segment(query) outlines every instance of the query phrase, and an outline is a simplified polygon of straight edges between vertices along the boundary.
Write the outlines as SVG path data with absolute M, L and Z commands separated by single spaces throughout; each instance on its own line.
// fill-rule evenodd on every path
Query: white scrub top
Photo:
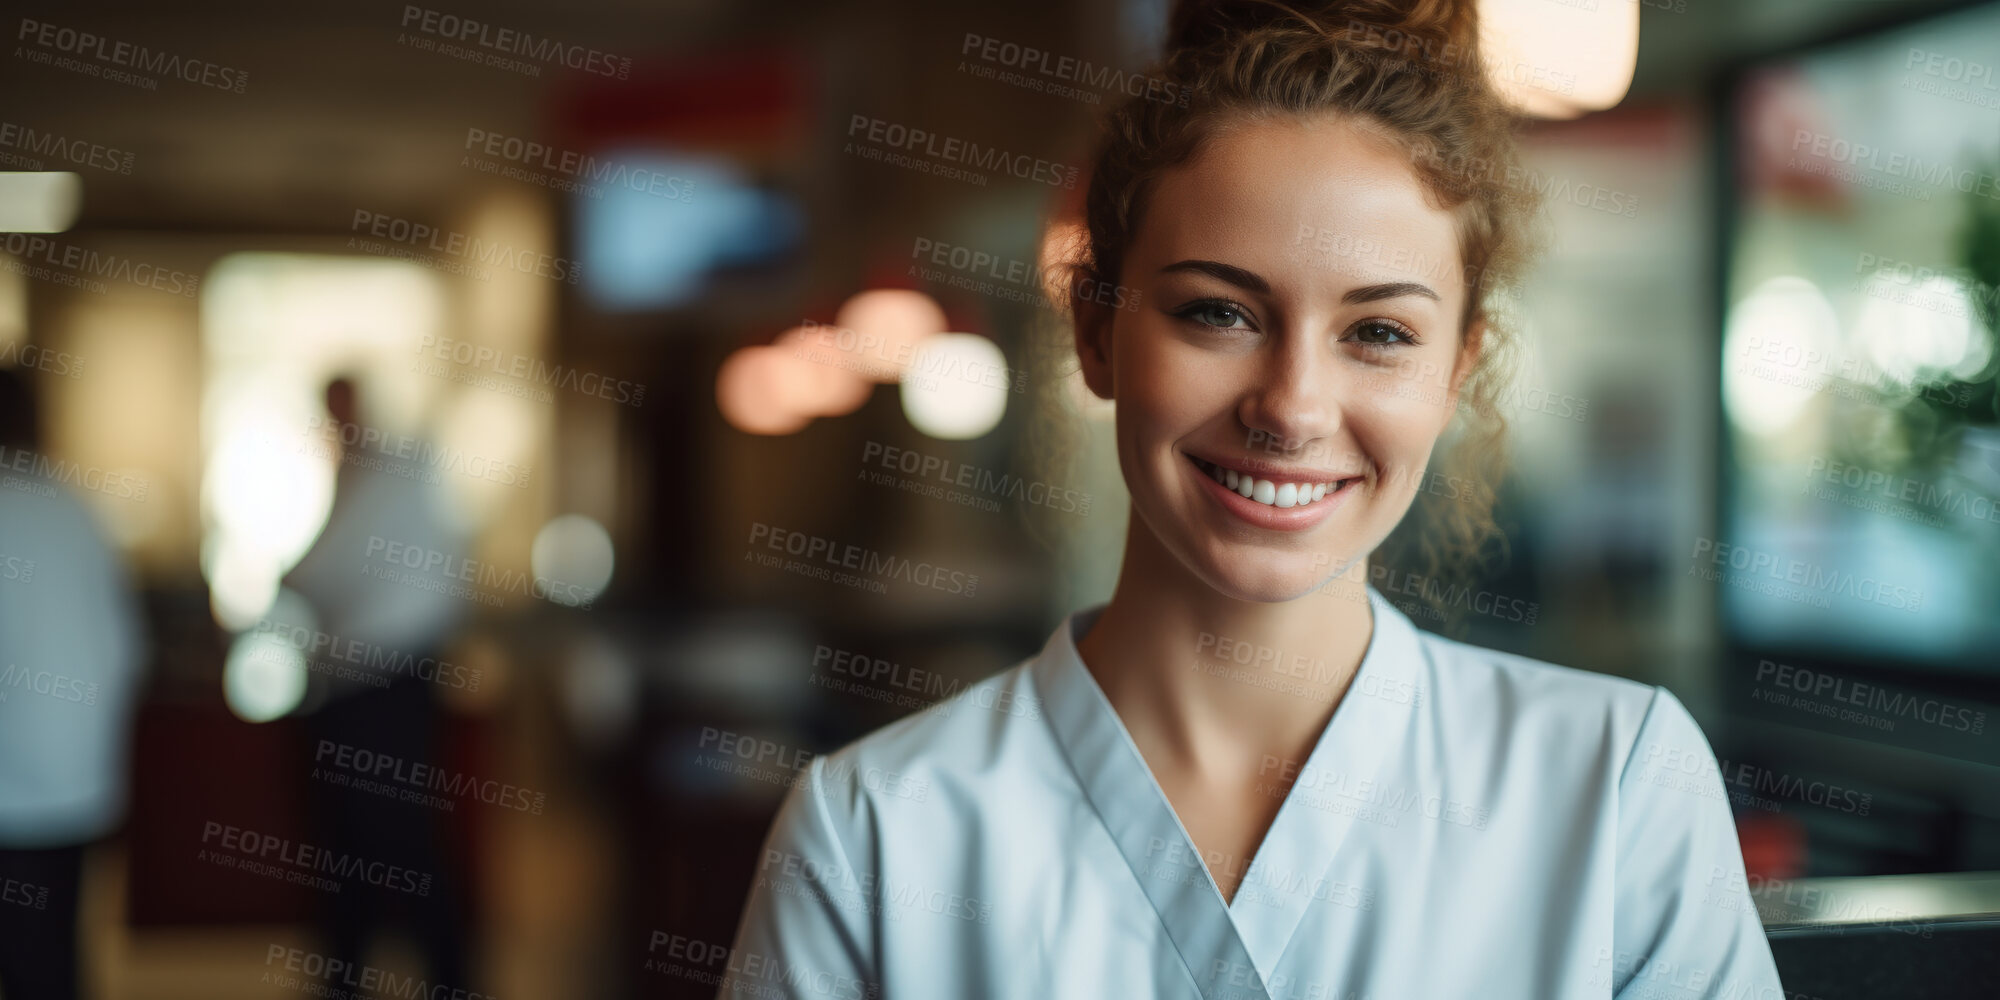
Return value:
M 809 998 L 1144 997 L 1226 1000 L 1403 1000 L 1595 997 L 1782 1000 L 1768 941 L 1747 895 L 1739 845 L 1713 753 L 1687 709 L 1666 689 L 1466 645 L 1425 633 L 1372 589 L 1374 630 L 1362 663 L 1228 904 L 1073 641 L 1094 623 L 1102 605 L 1071 615 L 1036 656 L 810 764 L 787 795 L 766 842 L 718 995 Z

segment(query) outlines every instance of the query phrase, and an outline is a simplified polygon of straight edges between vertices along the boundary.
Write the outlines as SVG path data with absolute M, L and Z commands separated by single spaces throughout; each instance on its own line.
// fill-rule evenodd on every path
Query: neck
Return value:
M 1131 518 L 1119 580 L 1109 604 L 1077 647 L 1080 655 L 1148 759 L 1156 752 L 1193 773 L 1224 779 L 1261 772 L 1268 756 L 1302 765 L 1344 696 L 1368 646 L 1374 625 L 1362 573 L 1343 573 L 1329 584 L 1291 601 L 1269 603 L 1234 599 L 1217 592 L 1167 552 L 1135 513 Z

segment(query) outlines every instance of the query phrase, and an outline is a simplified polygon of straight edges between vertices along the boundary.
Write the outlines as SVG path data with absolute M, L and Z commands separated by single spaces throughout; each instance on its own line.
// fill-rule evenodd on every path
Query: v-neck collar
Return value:
M 1227 903 L 1128 731 L 1076 650 L 1075 637 L 1087 633 L 1105 607 L 1099 605 L 1071 614 L 1053 634 L 1030 668 L 1042 709 L 1093 807 L 1153 905 L 1203 997 L 1268 998 L 1267 988 L 1353 819 L 1354 809 L 1317 807 L 1300 799 L 1328 781 L 1343 787 L 1376 780 L 1388 748 L 1398 745 L 1414 706 L 1382 693 L 1413 690 L 1422 655 L 1416 628 L 1402 612 L 1370 587 L 1373 630 L 1362 662 L 1271 824 L 1232 900 Z

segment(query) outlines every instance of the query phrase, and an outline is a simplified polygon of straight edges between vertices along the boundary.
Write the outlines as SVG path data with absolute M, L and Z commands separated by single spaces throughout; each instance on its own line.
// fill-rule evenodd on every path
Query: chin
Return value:
M 1220 595 L 1239 601 L 1265 603 L 1280 603 L 1293 601 L 1311 594 L 1323 583 L 1328 571 L 1325 559 L 1313 554 L 1235 558 L 1226 552 L 1218 558 L 1209 560 L 1197 573 Z

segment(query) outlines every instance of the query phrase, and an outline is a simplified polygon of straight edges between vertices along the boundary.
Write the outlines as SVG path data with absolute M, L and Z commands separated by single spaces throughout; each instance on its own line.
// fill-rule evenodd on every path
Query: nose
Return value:
M 1288 332 L 1273 339 L 1255 383 L 1245 395 L 1239 407 L 1239 418 L 1248 431 L 1247 444 L 1270 452 L 1292 454 L 1324 442 L 1338 432 L 1343 424 L 1341 371 L 1331 351 L 1311 345 L 1313 338 Z

